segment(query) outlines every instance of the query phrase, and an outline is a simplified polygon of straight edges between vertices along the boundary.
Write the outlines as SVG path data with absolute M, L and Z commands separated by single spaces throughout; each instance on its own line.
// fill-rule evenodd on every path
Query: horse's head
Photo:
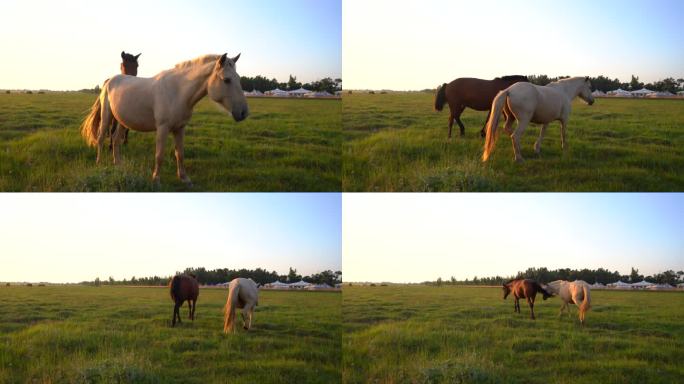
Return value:
M 208 93 L 211 99 L 232 113 L 234 120 L 239 122 L 243 120 L 249 115 L 249 111 L 246 98 L 241 87 L 240 77 L 236 71 L 236 63 L 240 56 L 240 54 L 233 58 L 228 58 L 227 54 L 223 54 L 216 62 L 213 73 L 208 84 Z
M 591 83 L 588 76 L 584 79 L 584 81 L 580 89 L 579 95 L 578 96 L 585 101 L 588 105 L 592 105 L 594 102 L 594 98 L 592 94 L 591 87 Z
M 134 76 L 137 76 L 138 63 L 138 59 L 141 54 L 135 55 L 129 54 L 122 51 L 121 54 L 122 61 L 121 66 L 121 70 L 123 74 Z
M 541 291 L 543 295 L 543 300 L 545 300 L 553 296 L 553 295 L 549 290 L 547 285 L 540 284 L 540 285 L 542 289 Z
M 503 299 L 506 299 L 508 295 L 509 295 L 511 291 L 510 287 L 506 284 L 504 284 L 502 285 L 503 293 Z

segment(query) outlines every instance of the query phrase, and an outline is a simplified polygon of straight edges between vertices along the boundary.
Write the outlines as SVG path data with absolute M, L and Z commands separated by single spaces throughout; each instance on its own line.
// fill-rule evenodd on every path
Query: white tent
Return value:
M 302 96 L 306 94 L 311 93 L 311 91 L 303 88 L 299 88 L 301 89 L 290 91 L 287 93 L 292 96 Z
M 310 285 L 305 289 L 311 290 L 325 289 L 329 289 L 333 288 L 329 285 L 325 283 L 321 284 Z
M 674 94 L 668 91 L 664 91 L 666 92 L 653 92 L 649 94 L 645 95 L 645 97 L 652 98 L 666 97 L 670 97 L 675 96 Z
M 297 288 L 304 288 L 309 286 L 313 284 L 306 282 L 302 280 L 298 281 L 300 282 L 297 282 L 289 284 L 290 287 Z
M 679 283 L 678 285 L 677 283 L 677 288 L 684 288 L 684 283 Z
M 620 289 L 626 289 L 631 288 L 631 285 L 627 283 L 625 283 L 619 280 L 620 281 L 618 281 L 614 283 L 608 284 L 609 286 Z
M 252 90 L 254 91 L 244 92 L 245 96 L 263 96 L 263 93 L 261 91 L 257 90 Z
M 319 97 L 330 97 L 334 96 L 330 93 L 326 91 L 323 91 L 319 92 L 310 92 L 304 95 L 306 97 L 316 98 Z
M 289 96 L 289 93 L 278 88 L 275 89 L 270 91 L 265 92 L 267 93 L 266 94 L 279 97 L 285 97 Z
M 603 92 L 599 90 L 596 90 L 592 92 L 592 95 L 595 96 L 603 96 L 607 95 Z
M 654 285 L 654 283 L 646 282 L 645 280 L 641 280 L 643 281 L 631 284 L 632 287 L 635 288 L 643 288 L 648 287 Z
M 616 89 L 618 90 L 609 91 L 608 94 L 609 95 L 620 97 L 630 97 L 634 96 L 629 92 L 621 89 L 621 88 Z
M 593 289 L 604 289 L 606 286 L 603 284 L 597 282 L 591 285 L 592 290 Z
M 671 285 L 667 284 L 658 284 L 656 285 L 652 285 L 647 289 L 652 290 L 669 290 L 674 288 Z
M 266 287 L 277 289 L 285 289 L 289 288 L 289 285 L 285 283 L 283 283 L 279 281 L 277 281 L 270 283 L 266 284 Z
M 678 91 L 677 94 L 679 96 L 684 96 L 684 90 L 682 91 Z
M 654 91 L 646 89 L 647 88 L 642 88 L 642 89 L 630 92 L 633 96 L 644 96 L 648 94 L 653 93 Z

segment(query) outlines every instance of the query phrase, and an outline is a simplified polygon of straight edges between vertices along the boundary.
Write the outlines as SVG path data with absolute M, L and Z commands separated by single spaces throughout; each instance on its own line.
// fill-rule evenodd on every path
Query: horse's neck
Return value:
M 176 89 L 176 93 L 184 100 L 186 100 L 188 105 L 192 108 L 208 93 L 208 83 L 209 77 L 213 72 L 213 63 L 204 63 L 206 64 L 186 68 L 170 70 L 167 76 L 169 81 L 174 82 Z
M 582 84 L 578 81 L 561 81 L 563 82 L 558 82 L 556 88 L 561 89 L 563 94 L 571 101 L 578 96 L 581 90 Z

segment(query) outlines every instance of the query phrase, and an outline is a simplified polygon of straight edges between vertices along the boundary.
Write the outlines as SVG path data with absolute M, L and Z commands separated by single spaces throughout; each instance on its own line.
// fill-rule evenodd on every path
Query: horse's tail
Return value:
M 170 295 L 172 299 L 175 302 L 178 297 L 180 297 L 180 292 L 181 280 L 180 276 L 176 275 L 172 279 L 169 285 L 170 289 Z
M 486 136 L 483 155 L 482 158 L 483 162 L 487 161 L 493 150 L 496 142 L 497 136 L 496 132 L 501 113 L 508 96 L 508 90 L 503 90 L 497 94 L 492 103 L 489 120 L 488 120 L 486 128 Z
M 233 332 L 234 328 L 235 312 L 237 305 L 240 287 L 239 283 L 235 285 L 235 288 L 230 289 L 224 311 L 224 333 Z
M 445 91 L 447 84 L 445 83 L 440 87 L 438 89 L 435 97 L 435 101 L 434 110 L 437 111 L 442 111 L 444 105 L 446 101 L 446 96 Z
M 583 293 L 583 300 L 580 306 L 579 307 L 580 313 L 584 314 L 585 313 L 591 308 L 591 304 L 590 289 L 586 283 L 582 285 Z
M 103 85 L 101 92 L 91 108 L 91 112 L 86 118 L 81 125 L 81 134 L 89 146 L 95 146 L 97 143 L 97 138 L 101 120 L 101 112 L 103 96 L 106 96 L 106 86 L 109 80 L 107 80 Z

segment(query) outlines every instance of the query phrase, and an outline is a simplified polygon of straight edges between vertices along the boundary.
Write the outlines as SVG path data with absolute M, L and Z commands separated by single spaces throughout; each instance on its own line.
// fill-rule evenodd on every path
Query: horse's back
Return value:
M 489 110 L 491 106 L 491 102 L 499 91 L 497 87 L 493 86 L 492 81 L 475 78 L 457 78 L 447 85 L 446 93 L 447 101 L 453 103 L 457 103 L 476 110 Z

